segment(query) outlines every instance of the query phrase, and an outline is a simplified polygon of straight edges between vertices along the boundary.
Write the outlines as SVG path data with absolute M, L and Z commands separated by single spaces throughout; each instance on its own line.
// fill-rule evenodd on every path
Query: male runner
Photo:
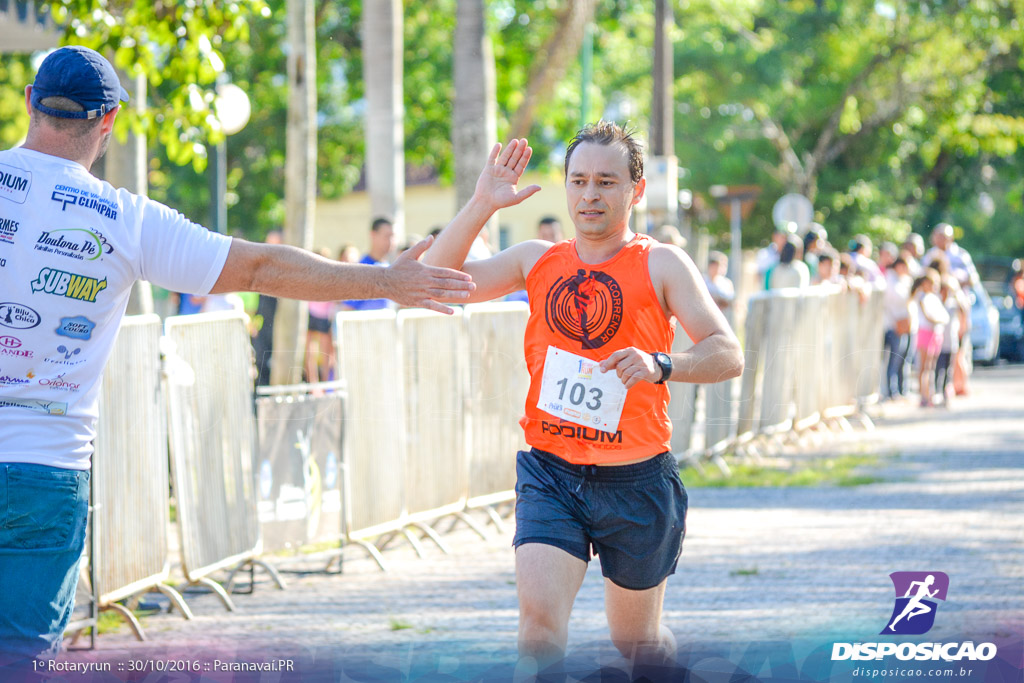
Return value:
M 675 651 L 674 637 L 660 622 L 666 577 L 674 572 L 684 534 L 687 497 L 669 449 L 671 426 L 667 413 L 669 393 L 664 381 L 716 382 L 738 376 L 744 367 L 741 348 L 691 260 L 682 250 L 629 230 L 629 213 L 645 192 L 641 146 L 618 125 L 603 121 L 580 130 L 567 149 L 565 166 L 568 207 L 577 237 L 556 245 L 540 240 L 525 241 L 483 261 L 464 262 L 470 243 L 495 210 L 520 203 L 541 189 L 534 185 L 518 191 L 517 183 L 532 153 L 525 140 L 512 140 L 504 150 L 495 144 L 471 199 L 423 257 L 424 262 L 465 270 L 478 286 L 470 301 L 490 300 L 524 288 L 529 292 L 530 312 L 524 347 L 531 381 L 522 427 L 531 450 L 517 454 L 516 569 L 520 610 L 519 651 L 542 667 L 562 657 L 567 640 L 567 622 L 593 549 L 599 555 L 605 582 L 606 611 L 613 643 L 625 657 L 635 657 L 642 650 L 670 657 Z M 684 353 L 670 354 L 676 318 L 695 345 Z

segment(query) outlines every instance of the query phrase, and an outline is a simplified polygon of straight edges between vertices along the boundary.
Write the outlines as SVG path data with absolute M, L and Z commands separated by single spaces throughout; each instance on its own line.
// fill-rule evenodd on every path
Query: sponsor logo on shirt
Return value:
M 17 398 L 0 396 L 0 408 L 9 407 L 18 407 L 46 414 L 55 415 L 65 415 L 67 411 L 67 403 L 48 400 L 44 399 L 26 398 Z
M 22 344 L 21 340 L 15 337 L 7 335 L 0 335 L 0 348 L 19 348 Z
M 64 185 L 57 185 L 50 198 L 62 205 L 62 211 L 66 211 L 69 204 L 75 206 L 96 211 L 100 215 L 111 220 L 117 220 L 119 207 L 116 203 L 91 192 Z
M 66 381 L 64 378 L 64 373 L 52 378 L 42 378 L 38 380 L 38 384 L 46 388 L 67 392 L 78 392 L 80 389 L 80 384 Z
M 30 329 L 39 325 L 41 319 L 38 313 L 31 308 L 15 302 L 4 302 L 0 304 L 0 326 L 16 329 Z
M 41 291 L 57 296 L 95 303 L 97 294 L 108 286 L 106 278 L 101 280 L 55 269 L 43 268 L 39 273 L 36 280 L 30 283 L 33 293 Z
M 60 325 L 55 331 L 58 335 L 83 340 L 90 340 L 92 331 L 96 324 L 83 316 L 77 316 L 73 317 L 62 317 Z
M 29 384 L 30 380 L 28 378 L 14 377 L 4 373 L 0 373 L 0 386 L 17 386 Z
M 15 347 L 0 347 L 0 357 L 8 357 L 30 359 L 34 357 L 34 353 L 32 350 Z
M 0 243 L 14 244 L 14 236 L 17 232 L 20 226 L 18 221 L 0 216 Z
M 71 366 L 79 365 L 86 362 L 87 358 L 78 358 L 81 352 L 81 347 L 71 347 L 60 344 L 57 348 L 55 353 L 45 358 L 45 362 L 56 365 Z
M 27 198 L 28 191 L 31 186 L 31 172 L 20 169 L 4 164 L 0 164 L 0 197 L 18 204 L 24 203 Z
M 0 258 L 0 268 L 5 268 L 7 264 L 7 260 L 4 258 Z
M 623 431 L 618 429 L 614 434 L 607 432 L 563 421 L 556 423 L 542 420 L 541 427 L 543 433 L 555 436 L 586 441 L 596 444 L 607 444 L 606 448 L 614 449 L 622 447 Z
M 101 258 L 104 254 L 113 253 L 113 247 L 108 244 L 102 234 L 97 231 L 78 228 L 70 228 L 51 231 L 44 231 L 37 240 L 34 249 L 39 251 L 59 254 L 73 259 L 94 261 Z

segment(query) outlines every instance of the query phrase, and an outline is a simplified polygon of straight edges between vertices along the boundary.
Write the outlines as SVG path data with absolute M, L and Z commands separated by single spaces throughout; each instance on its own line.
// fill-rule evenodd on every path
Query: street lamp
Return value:
M 210 164 L 212 227 L 217 233 L 227 233 L 226 181 L 227 167 L 226 136 L 235 134 L 242 130 L 248 122 L 251 114 L 251 106 L 249 98 L 241 88 L 231 83 L 223 83 L 217 86 L 213 109 L 225 137 L 215 144 L 212 149 Z

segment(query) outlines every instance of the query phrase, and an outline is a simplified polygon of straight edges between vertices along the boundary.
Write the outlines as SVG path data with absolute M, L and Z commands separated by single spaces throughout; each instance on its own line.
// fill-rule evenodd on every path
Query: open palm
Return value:
M 515 206 L 541 189 L 535 184 L 518 191 L 517 185 L 532 155 L 532 150 L 525 139 L 512 139 L 503 150 L 501 143 L 496 143 L 492 149 L 487 162 L 478 180 L 475 194 L 497 208 Z

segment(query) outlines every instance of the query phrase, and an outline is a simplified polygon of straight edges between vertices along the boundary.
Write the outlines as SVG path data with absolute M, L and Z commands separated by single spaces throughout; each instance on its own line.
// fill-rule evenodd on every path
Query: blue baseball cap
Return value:
M 54 51 L 44 59 L 36 75 L 31 97 L 31 106 L 46 114 L 60 118 L 91 119 L 101 117 L 129 99 L 128 93 L 124 90 L 112 65 L 98 52 L 84 46 L 65 46 Z M 51 108 L 42 104 L 43 99 L 56 96 L 65 97 L 82 106 L 85 111 L 71 112 Z

